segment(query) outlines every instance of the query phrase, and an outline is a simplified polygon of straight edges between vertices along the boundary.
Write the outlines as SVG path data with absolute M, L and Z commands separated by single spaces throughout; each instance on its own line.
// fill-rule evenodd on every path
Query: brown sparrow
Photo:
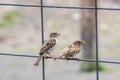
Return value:
M 67 59 L 70 59 L 68 58 L 72 57 L 80 52 L 80 46 L 87 44 L 84 42 L 86 41 L 75 40 L 77 41 L 75 41 L 61 52 L 59 55 L 53 57 L 53 59 L 55 59 L 59 58 L 63 56 Z
M 39 56 L 37 60 L 34 65 L 34 66 L 38 66 L 41 59 L 45 56 L 46 58 L 46 54 L 47 54 L 51 55 L 49 54 L 53 51 L 58 40 L 57 39 L 58 35 L 59 37 L 60 35 L 61 34 L 54 32 L 50 34 L 49 39 L 45 41 L 41 49 L 40 48 Z

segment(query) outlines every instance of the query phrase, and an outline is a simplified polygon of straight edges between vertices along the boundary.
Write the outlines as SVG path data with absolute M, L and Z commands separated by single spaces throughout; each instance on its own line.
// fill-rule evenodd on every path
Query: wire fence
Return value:
M 83 59 L 73 58 L 69 58 L 69 60 L 77 61 L 81 61 L 94 62 L 96 63 L 96 80 L 99 80 L 99 63 L 107 63 L 116 64 L 120 64 L 120 61 L 115 61 L 103 60 L 99 60 L 98 49 L 99 49 L 98 46 L 98 10 L 120 10 L 120 8 L 98 8 L 97 5 L 97 0 L 94 0 L 94 5 L 95 3 L 94 7 L 90 7 L 76 6 L 51 6 L 45 5 L 43 4 L 43 0 L 40 0 L 40 5 L 28 4 L 23 4 L 9 3 L 0 3 L 0 5 L 5 6 L 13 6 L 28 7 L 38 7 L 40 8 L 40 12 L 41 18 L 40 16 L 41 22 L 40 21 L 41 25 L 41 34 L 40 34 L 42 38 L 41 44 L 42 43 L 44 42 L 44 10 L 43 12 L 44 8 L 56 8 L 60 9 L 58 8 L 69 9 L 91 9 L 95 11 L 95 16 L 94 14 L 95 18 L 95 26 L 96 40 L 96 59 Z M 4 53 L 0 52 L 0 55 L 9 56 L 24 57 L 39 57 L 37 56 L 31 55 L 27 55 L 20 53 L 21 54 L 16 53 L 18 54 L 13 53 L 15 54 L 11 53 Z M 42 80 L 45 80 L 45 61 L 43 57 L 42 64 Z M 64 58 L 59 58 L 59 59 L 63 60 L 67 60 Z M 48 57 L 46 58 L 50 59 L 53 57 Z

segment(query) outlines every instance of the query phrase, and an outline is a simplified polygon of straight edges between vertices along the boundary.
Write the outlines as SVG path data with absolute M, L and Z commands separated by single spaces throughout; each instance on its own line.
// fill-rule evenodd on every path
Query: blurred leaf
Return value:
M 2 17 L 0 21 L 0 28 L 1 28 L 5 27 L 10 26 L 16 23 L 17 18 L 21 15 L 20 14 L 18 11 L 14 10 L 10 11 L 5 12 L 5 13 Z

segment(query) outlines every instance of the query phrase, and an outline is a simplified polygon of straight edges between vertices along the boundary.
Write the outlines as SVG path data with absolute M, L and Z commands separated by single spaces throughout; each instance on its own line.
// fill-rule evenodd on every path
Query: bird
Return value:
M 34 66 L 38 66 L 40 61 L 44 56 L 47 57 L 47 54 L 50 55 L 50 53 L 54 50 L 57 43 L 58 42 L 57 37 L 61 35 L 62 34 L 60 34 L 56 32 L 52 32 L 51 34 L 50 32 L 49 39 L 44 41 L 42 48 L 40 49 L 39 56 L 37 60 L 34 64 Z
M 72 44 L 67 47 L 58 55 L 53 57 L 54 61 L 55 60 L 58 58 L 60 58 L 64 56 L 67 60 L 71 57 L 73 58 L 73 57 L 81 51 L 81 47 L 80 49 L 81 46 L 86 44 L 86 42 L 82 40 L 75 40 Z

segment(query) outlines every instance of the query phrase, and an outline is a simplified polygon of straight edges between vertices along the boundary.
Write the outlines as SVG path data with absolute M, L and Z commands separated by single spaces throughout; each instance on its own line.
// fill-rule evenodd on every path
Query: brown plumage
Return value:
M 75 40 L 77 41 L 75 41 L 61 52 L 60 54 L 52 58 L 56 59 L 59 58 L 63 56 L 68 59 L 68 58 L 72 57 L 80 52 L 80 46 L 87 44 L 84 42 L 86 41 Z
M 48 40 L 45 41 L 41 49 L 40 48 L 39 56 L 37 60 L 34 65 L 34 66 L 38 66 L 40 61 L 43 57 L 44 55 L 45 57 L 47 53 L 48 54 L 50 55 L 50 54 L 54 49 L 57 42 L 57 37 L 61 35 L 60 34 L 53 32 L 55 33 L 51 33 Z

